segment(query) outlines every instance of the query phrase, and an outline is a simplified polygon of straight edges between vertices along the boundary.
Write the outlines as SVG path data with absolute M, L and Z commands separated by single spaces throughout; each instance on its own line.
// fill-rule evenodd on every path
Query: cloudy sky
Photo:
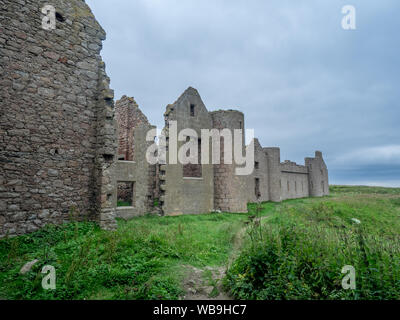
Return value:
M 165 105 L 174 102 L 188 86 L 198 89 L 208 109 L 233 108 L 245 112 L 247 128 L 253 128 L 263 146 L 281 146 L 281 161 L 288 159 L 304 164 L 304 157 L 313 155 L 315 150 L 323 150 L 333 184 L 355 184 L 400 186 L 400 36 L 400 0 L 332 0 L 328 1 L 308 0 L 87 0 L 96 17 L 108 34 L 102 53 L 112 85 L 118 99 L 123 95 L 133 96 L 153 124 L 162 127 Z M 342 7 L 349 4 L 356 8 L 356 30 L 342 30 Z

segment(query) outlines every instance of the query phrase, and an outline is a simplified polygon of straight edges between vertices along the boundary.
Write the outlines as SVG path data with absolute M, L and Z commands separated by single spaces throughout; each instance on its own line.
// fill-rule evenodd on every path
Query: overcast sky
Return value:
M 396 0 L 332 0 L 326 1 L 312 0 L 150 0 L 87 0 L 96 17 L 108 34 L 102 53 L 117 100 L 123 95 L 133 96 L 152 123 L 161 128 L 166 105 L 174 102 L 188 86 L 196 87 L 209 110 L 232 108 L 245 112 L 246 128 L 253 128 L 262 146 L 281 146 L 281 160 L 289 159 L 303 164 L 305 156 L 313 156 L 315 150 L 323 151 L 332 184 L 355 184 L 400 186 L 400 132 L 399 128 L 400 110 L 400 1 Z M 342 7 L 348 3 L 356 7 L 356 30 L 342 30 Z

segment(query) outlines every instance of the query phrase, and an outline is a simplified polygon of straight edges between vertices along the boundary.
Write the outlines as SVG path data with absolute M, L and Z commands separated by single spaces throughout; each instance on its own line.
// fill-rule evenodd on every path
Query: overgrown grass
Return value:
M 394 189 L 359 187 L 345 187 L 333 186 L 331 190 L 331 196 L 320 199 L 304 199 L 289 201 L 277 206 L 270 216 L 262 224 L 261 230 L 256 237 L 249 238 L 244 249 L 228 271 L 225 284 L 236 298 L 245 299 L 400 299 L 400 189 Z M 356 290 L 344 290 L 341 285 L 344 275 L 340 272 L 345 265 L 353 265 L 356 271 Z M 352 218 L 360 220 L 362 224 L 356 224 Z
M 59 226 L 50 226 L 32 234 L 0 241 L 0 298 L 5 299 L 180 299 L 183 294 L 181 282 L 188 264 L 199 268 L 207 266 L 225 266 L 235 257 L 224 282 L 226 286 L 237 299 L 398 299 L 400 290 L 400 189 L 333 186 L 331 196 L 322 198 L 290 200 L 281 204 L 265 203 L 259 205 L 249 204 L 249 214 L 208 214 L 192 216 L 166 217 L 147 216 L 127 221 L 118 221 L 118 229 L 114 232 L 100 230 L 96 224 L 87 222 L 73 222 Z M 57 272 L 57 289 L 53 291 L 44 291 L 41 286 L 42 276 L 41 271 L 44 265 L 53 265 Z M 357 272 L 357 291 L 347 291 L 341 287 L 343 265 L 353 265 Z M 24 264 L 38 258 L 39 262 L 27 275 L 20 275 L 19 271 Z M 247 228 L 244 245 L 237 238 Z M 351 221 L 352 217 L 361 220 L 361 226 Z
M 241 221 L 245 219 L 245 215 L 235 214 L 207 214 L 198 216 L 164 217 L 143 217 L 126 222 L 120 220 L 118 230 L 114 232 L 100 230 L 94 223 L 80 223 L 74 222 L 60 226 L 49 226 L 42 230 L 33 234 L 0 241 L 0 297 L 7 299 L 177 299 L 183 294 L 180 283 L 184 264 L 188 264 L 201 267 L 207 265 L 222 265 L 228 260 L 232 245 L 232 239 L 242 225 Z M 53 291 L 44 291 L 41 286 L 42 276 L 41 271 L 44 264 L 56 267 L 57 289 Z M 38 258 L 39 262 L 27 275 L 20 275 L 19 271 L 24 264 Z

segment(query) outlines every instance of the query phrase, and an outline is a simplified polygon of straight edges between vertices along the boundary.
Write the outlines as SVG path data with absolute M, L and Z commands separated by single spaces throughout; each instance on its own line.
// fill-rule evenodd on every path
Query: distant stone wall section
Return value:
M 116 111 L 115 114 L 118 125 L 119 139 L 119 149 L 118 147 L 119 160 L 135 161 L 136 157 L 135 146 L 139 145 L 139 143 L 135 143 L 133 133 L 136 128 L 141 125 L 150 125 L 150 124 L 147 118 L 142 112 L 139 107 L 134 98 L 124 96 L 116 102 L 115 107 Z
M 300 165 L 290 161 L 286 161 L 280 164 L 281 170 L 281 200 L 300 198 L 309 197 L 309 176 L 308 167 Z
M 131 165 L 129 170 L 122 173 L 122 177 L 133 176 L 132 181 L 141 182 L 140 186 L 149 190 L 147 197 L 151 199 L 159 199 L 159 213 L 166 215 L 197 214 L 213 211 L 232 212 L 247 212 L 247 206 L 248 202 L 267 201 L 279 202 L 284 200 L 314 196 L 323 196 L 329 194 L 328 172 L 321 153 L 317 150 L 315 158 L 306 158 L 305 165 L 299 165 L 290 161 L 280 162 L 280 149 L 276 147 L 263 148 L 257 139 L 253 139 L 254 149 L 254 170 L 252 174 L 247 176 L 236 175 L 237 166 L 234 162 L 230 164 L 225 164 L 225 138 L 220 130 L 227 129 L 231 130 L 233 141 L 233 130 L 245 130 L 245 123 L 244 114 L 236 110 L 221 110 L 208 112 L 197 90 L 189 87 L 178 99 L 175 103 L 167 106 L 164 116 L 165 124 L 163 131 L 166 137 L 167 153 L 167 163 L 154 166 L 147 166 L 151 173 L 146 177 L 138 177 L 137 172 L 147 172 L 146 165 L 143 159 Z M 220 142 L 220 164 L 212 164 L 211 150 L 218 147 L 209 140 L 210 154 L 209 165 L 193 164 L 185 165 L 171 163 L 169 156 L 169 148 L 179 148 L 189 140 L 179 141 L 177 146 L 170 145 L 172 130 L 170 126 L 170 121 L 177 121 L 177 132 L 187 128 L 192 129 L 196 132 L 197 138 L 201 138 L 201 129 L 215 130 L 221 133 Z M 145 123 L 149 125 L 147 119 L 139 109 L 133 99 L 124 96 L 116 105 L 119 124 L 120 153 L 137 148 L 144 152 L 143 145 L 148 144 L 143 138 L 137 139 L 134 133 L 138 124 Z M 132 216 L 142 214 L 146 210 L 143 206 L 132 211 Z M 126 147 L 126 141 L 133 141 L 133 146 Z M 242 152 L 246 149 L 243 135 Z M 156 209 L 149 204 L 147 211 Z
M 305 163 L 308 169 L 309 173 L 309 188 L 310 192 L 309 193 L 311 197 L 320 197 L 329 194 L 329 181 L 328 170 L 326 165 L 323 159 L 322 152 L 316 150 L 314 158 L 306 158 Z
M 275 147 L 263 148 L 257 139 L 253 139 L 255 155 L 254 172 L 248 176 L 240 176 L 236 175 L 237 164 L 224 164 L 225 140 L 221 135 L 220 144 L 221 164 L 202 165 L 203 174 L 197 178 L 188 178 L 188 169 L 180 164 L 170 164 L 168 158 L 166 164 L 158 166 L 159 174 L 155 177 L 160 187 L 160 202 L 163 215 L 176 215 L 188 213 L 205 213 L 211 210 L 226 212 L 247 212 L 247 206 L 248 202 L 265 201 L 279 202 L 288 199 L 301 198 L 311 196 L 323 196 L 329 194 L 328 172 L 321 153 L 317 150 L 315 158 L 306 158 L 306 165 L 299 165 L 290 161 L 280 162 L 280 149 Z M 173 105 L 168 105 L 164 114 L 166 125 L 164 129 L 167 139 L 168 149 L 171 138 L 170 134 L 169 121 L 178 121 L 178 132 L 182 129 L 189 128 L 194 129 L 200 138 L 200 129 L 215 129 L 219 131 L 225 129 L 233 130 L 238 129 L 245 130 L 244 114 L 236 110 L 221 110 L 208 112 L 197 90 L 193 88 L 188 88 Z M 242 149 L 244 153 L 245 145 L 243 136 Z M 210 155 L 213 147 L 210 138 Z M 213 171 L 212 176 L 208 171 L 211 167 Z M 180 142 L 177 147 L 180 148 L 184 142 Z M 211 157 L 208 162 L 212 163 Z
M 150 165 L 146 158 L 146 154 L 147 148 L 154 142 L 150 141 L 146 141 L 147 132 L 154 128 L 140 109 L 134 98 L 124 96 L 117 101 L 115 107 L 116 118 L 118 123 L 119 149 L 119 159 L 117 163 L 116 178 L 116 182 L 129 182 L 134 184 L 134 196 L 132 207 L 118 207 L 116 213 L 118 217 L 126 219 L 146 214 L 153 211 L 155 198 L 158 197 L 158 186 L 156 182 L 156 165 Z
M 269 182 L 269 166 L 268 157 L 264 150 L 257 139 L 254 139 L 255 149 L 255 160 L 254 171 L 249 182 L 250 188 L 246 193 L 250 193 L 252 197 L 250 198 L 251 202 L 262 201 L 270 201 Z M 258 187 L 255 185 L 258 184 Z

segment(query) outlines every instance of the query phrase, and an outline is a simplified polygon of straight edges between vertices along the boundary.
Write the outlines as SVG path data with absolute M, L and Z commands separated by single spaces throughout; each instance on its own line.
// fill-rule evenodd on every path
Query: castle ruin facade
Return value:
M 148 165 L 145 152 L 134 152 L 145 146 L 150 147 L 142 127 L 144 122 L 149 130 L 150 125 L 133 98 L 124 97 L 115 103 L 119 136 L 119 147 L 120 153 L 117 163 L 117 168 L 131 166 L 130 172 L 144 172 L 146 177 L 128 180 L 133 183 L 132 207 L 117 207 L 117 216 L 127 216 L 118 212 L 130 212 L 129 216 L 142 215 L 155 210 L 164 215 L 200 214 L 210 212 L 247 212 L 248 202 L 265 201 L 280 202 L 287 199 L 324 196 L 329 194 L 328 170 L 320 151 L 315 151 L 315 157 L 305 159 L 305 166 L 289 161 L 280 162 L 280 148 L 263 148 L 257 139 L 253 139 L 254 155 L 254 169 L 250 175 L 239 175 L 235 172 L 238 166 L 234 161 L 230 164 L 223 161 L 226 156 L 224 144 L 225 140 L 221 135 L 219 145 L 221 158 L 219 164 L 212 164 L 211 158 L 208 164 L 192 164 L 172 163 L 168 157 L 172 149 L 181 148 L 187 141 L 179 141 L 175 147 L 171 145 L 169 122 L 173 121 L 177 123 L 177 132 L 189 128 L 196 133 L 195 138 L 200 139 L 202 130 L 216 129 L 220 132 L 225 129 L 234 130 L 245 130 L 244 114 L 236 110 L 221 110 L 209 112 L 196 89 L 188 88 L 174 103 L 167 106 L 164 114 L 165 122 L 163 133 L 167 142 L 167 160 L 165 164 Z M 210 159 L 214 145 L 211 140 L 209 146 Z M 204 144 L 198 141 L 199 155 Z M 247 149 L 242 138 L 242 154 Z M 158 206 L 152 205 L 156 199 Z M 127 174 L 118 176 L 122 179 Z M 127 145 L 128 140 L 134 142 Z M 140 198 L 135 195 L 140 194 Z
M 288 161 L 281 162 L 279 148 L 263 148 L 257 139 L 253 139 L 255 160 L 253 174 L 242 176 L 235 175 L 236 164 L 168 164 L 150 164 L 145 155 L 152 142 L 147 139 L 149 130 L 154 129 L 133 99 L 125 96 L 114 104 L 114 98 L 100 53 L 106 35 L 83 0 L 51 0 L 56 10 L 56 29 L 43 30 L 43 7 L 49 3 L 39 0 L 0 0 L 0 75 L 0 237 L 20 235 L 38 230 L 47 224 L 59 224 L 70 220 L 72 216 L 81 220 L 97 221 L 104 229 L 115 229 L 117 217 L 126 219 L 154 212 L 161 215 L 199 214 L 215 211 L 230 212 L 247 212 L 247 203 L 257 201 L 274 201 L 329 194 L 328 172 L 321 152 L 317 151 L 314 157 L 305 159 L 305 166 Z M 166 123 L 164 130 L 168 147 L 169 121 L 176 121 L 178 129 L 190 128 L 199 134 L 202 129 L 245 129 L 244 113 L 233 110 L 208 111 L 196 89 L 188 88 L 173 105 L 168 105 L 164 115 Z M 224 155 L 224 139 L 220 144 L 222 159 Z

